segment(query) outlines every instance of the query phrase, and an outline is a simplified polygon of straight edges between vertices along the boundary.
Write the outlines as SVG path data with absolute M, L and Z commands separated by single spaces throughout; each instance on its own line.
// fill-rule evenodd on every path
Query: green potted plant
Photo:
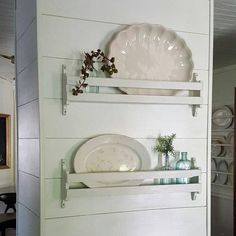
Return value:
M 174 149 L 173 142 L 176 136 L 176 134 L 171 134 L 173 135 L 169 135 L 161 136 L 160 134 L 156 140 L 156 144 L 154 148 L 155 151 L 160 153 L 164 155 L 165 160 L 165 164 L 164 168 L 167 170 L 168 169 L 170 169 L 169 162 L 169 156 L 170 154 L 174 154 Z
M 163 167 L 162 166 L 162 170 L 171 170 L 170 164 L 169 161 L 169 156 L 170 154 L 174 154 L 174 149 L 173 142 L 176 136 L 176 134 L 171 134 L 173 135 L 169 135 L 161 136 L 160 134 L 156 140 L 156 144 L 154 148 L 155 151 L 161 153 L 163 156 L 164 154 L 165 162 L 165 163 Z M 162 184 L 170 184 L 172 183 L 172 179 L 171 178 L 167 178 L 165 179 L 161 179 L 160 182 Z

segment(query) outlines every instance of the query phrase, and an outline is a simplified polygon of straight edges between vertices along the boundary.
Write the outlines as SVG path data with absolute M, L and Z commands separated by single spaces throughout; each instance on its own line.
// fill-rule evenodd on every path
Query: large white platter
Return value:
M 88 141 L 79 148 L 75 156 L 74 161 L 74 169 L 76 173 L 88 173 L 101 172 L 124 171 L 128 171 L 149 170 L 151 166 L 151 162 L 149 154 L 144 146 L 136 140 L 126 136 L 113 134 L 104 135 L 98 136 Z M 109 180 L 100 182 L 98 181 L 95 182 L 89 181 L 83 183 L 90 187 L 119 186 L 138 185 L 142 183 L 143 179 L 138 180 L 126 180 L 118 182 L 110 182 Z
M 190 80 L 192 76 L 193 67 L 192 54 L 190 50 L 183 39 L 176 34 L 175 32 L 160 25 L 148 24 L 135 24 L 118 33 L 110 45 L 109 57 L 115 57 L 115 63 L 119 72 L 113 75 L 114 78 L 140 79 L 145 80 L 172 81 L 181 81 L 186 82 Z M 119 88 L 127 94 L 156 95 L 172 95 L 177 92 L 173 90 L 166 90 L 131 88 Z

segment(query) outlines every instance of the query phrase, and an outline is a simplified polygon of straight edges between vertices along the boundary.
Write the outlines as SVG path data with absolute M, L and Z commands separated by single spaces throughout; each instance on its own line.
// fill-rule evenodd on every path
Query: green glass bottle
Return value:
M 176 164 L 176 170 L 190 170 L 192 165 L 191 161 L 187 159 L 187 152 L 181 152 L 181 158 Z M 177 178 L 176 181 L 177 184 L 186 184 L 190 183 L 190 178 Z

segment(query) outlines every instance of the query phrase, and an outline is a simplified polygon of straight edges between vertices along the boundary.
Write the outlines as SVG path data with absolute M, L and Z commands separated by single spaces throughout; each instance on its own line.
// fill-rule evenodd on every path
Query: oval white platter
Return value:
M 113 134 L 109 134 L 105 135 L 101 135 L 91 139 L 81 146 L 78 150 L 75 156 L 74 161 L 74 169 L 76 173 L 92 173 L 103 172 L 124 171 L 128 171 L 149 170 L 151 167 L 151 162 L 149 154 L 145 147 L 140 143 L 136 140 L 126 136 Z M 142 183 L 143 179 L 138 180 L 126 180 L 117 182 L 105 181 L 87 181 L 83 183 L 89 187 L 119 186 L 138 185 Z
M 172 30 L 166 28 L 160 25 L 148 24 L 135 24 L 118 33 L 110 45 L 110 57 L 115 57 L 115 63 L 118 70 L 118 74 L 113 74 L 114 78 L 151 80 L 164 81 L 178 81 L 187 82 L 192 78 L 193 64 L 191 51 L 186 44 L 185 41 Z M 128 94 L 138 95 L 173 95 L 177 93 L 177 90 L 166 90 L 131 88 L 119 88 L 124 92 Z

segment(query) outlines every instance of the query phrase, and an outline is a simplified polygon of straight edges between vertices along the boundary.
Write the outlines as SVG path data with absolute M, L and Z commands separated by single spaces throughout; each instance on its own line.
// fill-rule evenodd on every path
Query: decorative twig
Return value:
M 111 75 L 118 72 L 114 63 L 115 62 L 115 58 L 113 56 L 110 60 L 109 58 L 105 56 L 104 52 L 103 52 L 99 49 L 96 51 L 91 51 L 91 53 L 85 52 L 84 53 L 85 57 L 81 70 L 81 78 L 76 86 L 72 90 L 72 94 L 76 96 L 77 95 L 80 93 L 83 93 L 83 89 L 87 87 L 86 79 L 89 77 L 89 73 L 96 69 L 94 67 L 95 59 L 97 59 L 96 62 L 101 62 L 102 64 L 100 70 L 109 75 Z

